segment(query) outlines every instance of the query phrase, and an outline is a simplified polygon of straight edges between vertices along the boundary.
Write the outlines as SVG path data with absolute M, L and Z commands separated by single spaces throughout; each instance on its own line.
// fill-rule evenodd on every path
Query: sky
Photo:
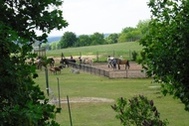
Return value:
M 92 34 L 96 32 L 103 33 L 121 33 L 122 29 L 128 27 L 136 27 L 136 26 L 140 20 L 143 20 L 150 19 L 150 14 L 151 16 L 150 10 L 147 5 L 148 0 L 64 0 L 63 7 L 62 6 L 63 15 L 64 19 L 68 22 L 69 25 L 61 30 L 57 31 L 58 30 L 54 30 L 48 35 L 51 36 L 61 36 L 67 31 L 75 33 L 77 35 L 84 35 L 82 34 L 88 35 Z

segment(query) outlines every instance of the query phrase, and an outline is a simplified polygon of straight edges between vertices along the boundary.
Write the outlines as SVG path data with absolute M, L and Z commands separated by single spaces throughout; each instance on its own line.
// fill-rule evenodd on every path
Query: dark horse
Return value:
M 55 60 L 53 58 L 49 58 L 48 57 L 47 62 L 50 66 L 51 67 L 53 67 L 55 64 Z
M 63 66 L 65 66 L 69 67 L 69 65 L 70 65 L 74 66 L 76 62 L 76 60 L 74 59 L 70 59 L 62 58 L 60 62 Z
M 120 69 L 120 65 L 125 65 L 125 69 L 129 69 L 130 67 L 129 60 L 124 60 L 117 58 L 116 59 L 116 63 L 118 66 L 119 71 Z

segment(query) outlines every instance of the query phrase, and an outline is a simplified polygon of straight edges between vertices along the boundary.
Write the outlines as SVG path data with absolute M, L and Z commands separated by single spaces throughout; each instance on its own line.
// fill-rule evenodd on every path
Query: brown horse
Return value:
M 60 75 L 61 71 L 61 66 L 54 66 L 49 68 L 50 72 L 55 74 L 59 73 Z
M 130 67 L 129 60 L 124 60 L 117 58 L 116 57 L 116 62 L 118 66 L 119 71 L 120 69 L 120 65 L 125 65 L 125 69 L 129 69 Z
M 38 70 L 39 68 L 41 71 L 43 66 L 44 67 L 46 68 L 49 63 L 50 67 L 53 67 L 55 63 L 55 60 L 53 58 L 49 58 L 47 59 L 42 57 L 38 57 L 36 61 L 35 62 L 36 65 Z

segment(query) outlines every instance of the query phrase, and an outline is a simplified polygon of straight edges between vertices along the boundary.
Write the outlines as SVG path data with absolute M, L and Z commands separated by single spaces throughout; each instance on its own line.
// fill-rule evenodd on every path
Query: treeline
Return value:
M 148 26 L 149 20 L 145 20 L 143 21 L 139 21 L 139 22 L 136 27 L 136 28 L 131 27 L 127 27 L 123 29 L 122 29 L 121 33 L 113 33 L 106 36 L 104 34 L 100 33 L 97 32 L 91 35 L 83 35 L 77 36 L 75 33 L 71 32 L 65 32 L 61 38 L 59 42 L 47 43 L 41 46 L 49 50 L 53 50 L 65 48 L 72 47 L 77 47 L 94 45 L 109 44 L 117 43 L 122 42 L 130 42 L 139 40 L 145 35 L 148 30 Z

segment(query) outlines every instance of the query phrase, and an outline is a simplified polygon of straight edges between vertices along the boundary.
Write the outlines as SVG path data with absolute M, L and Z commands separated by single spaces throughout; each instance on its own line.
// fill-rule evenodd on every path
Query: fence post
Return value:
M 48 75 L 48 70 L 45 66 L 45 72 L 46 82 L 46 86 L 47 94 L 49 97 L 49 88 Z
M 60 87 L 59 82 L 59 78 L 57 78 L 58 90 L 58 94 L 59 104 L 59 108 L 61 108 L 61 104 L 60 93 Z
M 72 122 L 71 109 L 70 107 L 69 98 L 67 94 L 67 100 L 69 113 L 70 122 L 70 126 L 72 126 Z

